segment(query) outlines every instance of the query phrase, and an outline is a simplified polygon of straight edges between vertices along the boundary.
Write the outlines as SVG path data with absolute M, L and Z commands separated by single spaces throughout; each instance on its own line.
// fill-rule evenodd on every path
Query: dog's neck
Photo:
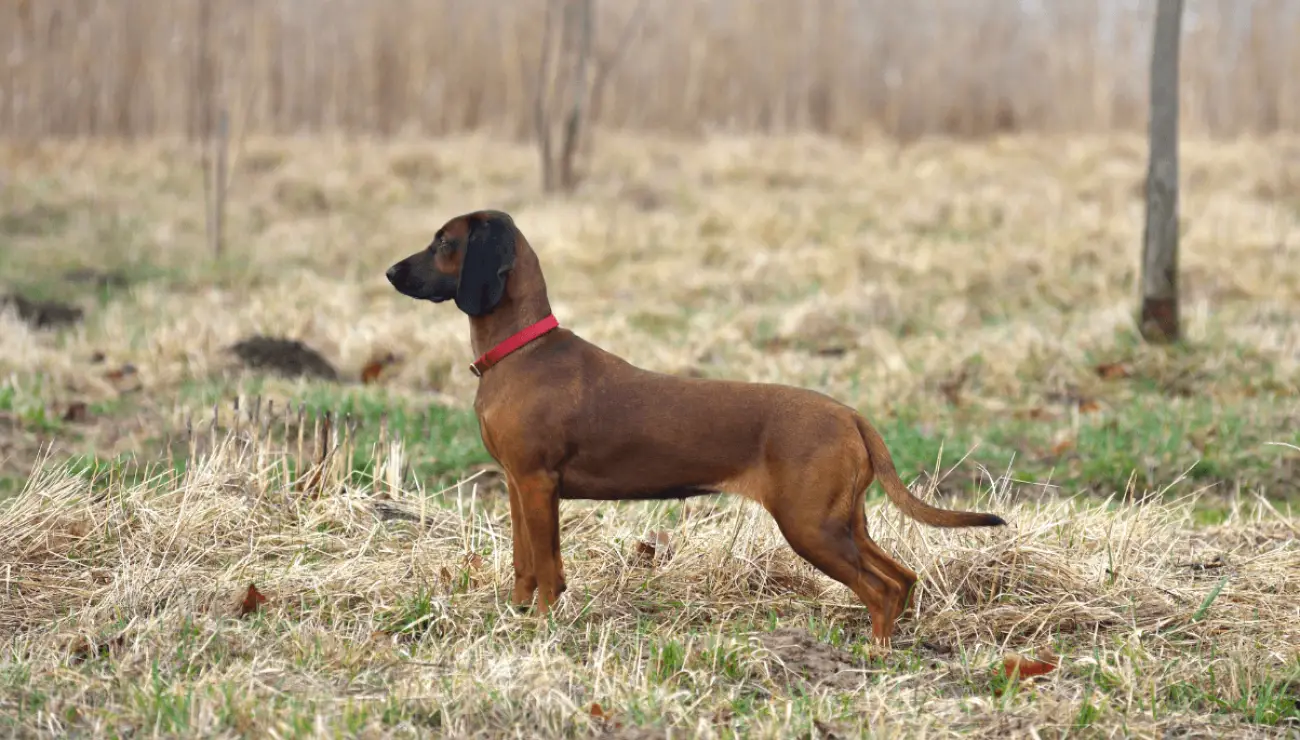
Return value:
M 470 318 L 472 352 L 478 358 L 516 333 L 548 316 L 551 312 L 547 290 L 534 254 L 519 254 L 516 266 L 507 282 L 505 295 L 500 303 L 491 312 L 484 316 Z

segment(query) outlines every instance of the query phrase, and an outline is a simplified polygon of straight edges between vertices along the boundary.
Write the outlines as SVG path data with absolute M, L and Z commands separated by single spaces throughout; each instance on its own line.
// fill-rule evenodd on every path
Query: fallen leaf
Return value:
M 478 553 L 472 553 L 466 556 L 465 566 L 467 569 L 476 570 L 480 570 L 484 564 L 483 558 Z
M 789 340 L 781 337 L 769 337 L 755 342 L 756 347 L 765 351 L 776 353 L 782 352 L 790 348 L 790 344 Z
M 1054 444 L 1051 449 L 1052 455 L 1059 456 L 1072 449 L 1075 447 L 1075 441 L 1071 438 L 1067 438 L 1059 441 Z
M 835 725 L 819 720 L 814 720 L 814 726 L 818 734 L 814 736 L 822 740 L 841 740 L 847 736 L 847 732 Z
M 673 554 L 668 533 L 664 531 L 654 531 L 645 539 L 638 541 L 635 551 L 638 564 L 646 566 L 666 562 L 672 558 Z
M 1052 418 L 1055 415 L 1050 411 L 1038 406 L 1025 409 L 1020 409 L 1014 413 L 1019 418 L 1038 421 Z
M 1092 413 L 1100 410 L 1100 404 L 1094 400 L 1090 399 L 1080 399 L 1078 407 L 1080 413 Z
M 607 727 L 615 729 L 622 729 L 623 723 L 615 718 L 615 713 L 604 709 L 599 703 L 593 702 L 590 706 L 588 710 L 591 717 Z
M 368 385 L 375 383 L 378 379 L 384 368 L 382 364 L 372 361 L 363 367 L 361 374 L 361 379 L 363 384 Z
M 260 592 L 253 583 L 250 583 L 240 606 L 239 614 L 241 618 L 258 612 L 263 604 L 267 602 L 267 597 Z
M 388 352 L 380 356 L 372 357 L 367 364 L 363 367 L 360 375 L 362 383 L 368 385 L 373 384 L 378 381 L 384 370 L 398 362 L 399 358 L 393 352 Z
M 121 380 L 125 378 L 136 374 L 137 370 L 134 365 L 127 363 L 119 368 L 105 372 L 105 377 L 111 380 Z
M 1017 676 L 1022 680 L 1046 674 L 1056 669 L 1059 661 L 1050 651 L 1046 652 L 1040 651 L 1040 656 L 1052 657 L 1052 660 L 1036 660 L 1012 653 L 1005 656 L 1003 663 L 1003 674 L 1007 677 Z
M 120 367 L 109 371 L 104 374 L 105 378 L 112 382 L 119 393 L 127 393 L 141 390 L 143 386 L 138 375 L 136 367 L 129 362 Z
M 1221 568 L 1227 565 L 1226 561 L 1221 553 L 1215 555 L 1212 559 L 1206 562 L 1195 562 L 1179 564 L 1179 567 L 1183 567 L 1191 569 L 1195 571 L 1202 571 Z
M 80 664 L 94 657 L 108 658 L 113 651 L 121 649 L 125 644 L 125 632 L 102 643 L 97 644 L 86 638 L 80 638 L 72 644 L 70 660 L 74 664 Z
M 75 401 L 70 403 L 62 418 L 64 422 L 79 423 L 85 423 L 89 417 L 87 404 L 83 401 Z
M 968 378 L 969 372 L 968 367 L 963 366 L 957 374 L 939 384 L 939 390 L 951 406 L 960 406 L 962 401 L 961 396 L 963 388 Z
M 1106 380 L 1113 380 L 1127 378 L 1131 376 L 1131 369 L 1124 363 L 1115 362 L 1113 363 L 1103 363 L 1096 366 L 1095 370 L 1098 376 Z

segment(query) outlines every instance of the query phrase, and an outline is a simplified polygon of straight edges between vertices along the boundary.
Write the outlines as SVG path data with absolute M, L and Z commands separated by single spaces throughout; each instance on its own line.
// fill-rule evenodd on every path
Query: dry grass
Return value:
M 605 132 L 584 185 L 568 199 L 538 198 L 533 150 L 481 136 L 385 143 L 252 138 L 236 157 L 226 261 L 206 257 L 197 156 L 182 144 L 5 144 L 0 278 L 37 296 L 70 299 L 87 311 L 83 324 L 41 331 L 0 313 L 0 479 L 16 488 L 0 508 L 0 724 L 15 735 L 552 736 L 673 727 L 673 736 L 978 735 L 1277 736 L 1295 732 L 1300 675 L 1300 556 L 1292 502 L 1297 456 L 1299 442 L 1300 340 L 1300 143 L 1284 138 L 1184 145 L 1186 348 L 1147 348 L 1132 339 L 1143 147 L 1137 138 L 999 138 L 983 144 L 849 145 L 819 138 L 718 138 L 699 144 Z M 762 512 L 733 500 L 563 507 L 564 553 L 571 591 L 546 624 L 505 607 L 510 532 L 500 485 L 485 474 L 432 496 L 483 462 L 466 408 L 473 391 L 464 316 L 401 299 L 384 283 L 383 268 L 423 244 L 447 216 L 481 206 L 509 209 L 540 254 L 560 321 L 633 362 L 663 370 L 808 385 L 849 402 L 880 423 L 906 477 L 929 472 L 925 494 L 1002 513 L 1013 525 L 1002 532 L 938 532 L 913 525 L 873 497 L 870 524 L 884 546 L 924 575 L 917 608 L 888 655 L 866 648 L 869 620 L 848 592 L 798 561 Z M 349 409 L 365 425 L 317 498 L 298 493 L 282 468 L 296 433 L 235 434 L 227 410 L 210 446 L 211 401 L 234 395 Z M 253 330 L 303 339 L 341 370 L 342 383 L 232 374 L 226 347 Z M 1014 691 L 992 673 L 1006 650 L 1030 655 L 1047 646 L 1061 655 L 1061 668 Z M 182 434 L 186 408 L 201 433 L 196 465 L 168 473 L 166 436 Z M 397 463 L 368 462 L 380 418 L 404 455 Z M 364 363 L 391 350 L 403 358 L 374 385 L 353 384 Z M 60 277 L 72 267 L 122 273 L 127 289 Z M 672 557 L 644 562 L 637 541 L 665 531 Z M 250 582 L 268 598 L 253 615 L 238 615 Z M 120 453 L 163 467 L 148 475 L 114 461 Z M 75 402 L 88 403 L 83 420 L 60 421 Z M 93 454 L 97 479 L 75 455 Z
M 6 515 L 0 546 L 7 562 L 0 625 L 7 633 L 1 703 L 9 726 L 25 734 L 314 735 L 572 736 L 614 723 L 674 726 L 696 736 L 791 737 L 822 726 L 853 737 L 868 727 L 878 735 L 1058 734 L 1073 728 L 1109 733 L 1262 736 L 1296 698 L 1300 565 L 1294 520 L 1245 515 L 1211 529 L 1191 529 L 1185 507 L 1151 505 L 1077 510 L 1065 504 L 1015 505 L 1002 487 L 981 504 L 1009 514 L 1011 530 L 990 535 L 938 533 L 905 521 L 885 506 L 870 512 L 872 532 L 922 574 L 917 616 L 907 622 L 892 655 L 866 649 L 867 616 L 846 590 L 799 562 L 757 507 L 697 502 L 669 522 L 663 505 L 566 506 L 564 552 L 573 589 L 549 622 L 513 613 L 503 600 L 511 572 L 505 502 L 468 484 L 445 509 L 414 491 L 348 486 L 312 502 L 293 492 L 257 458 L 259 449 L 229 441 L 182 478 L 101 487 L 55 472 L 35 477 Z M 1063 656 L 1060 669 L 1035 685 L 1012 692 L 993 672 L 1004 650 L 1031 654 L 1044 646 Z M 656 527 L 669 531 L 673 557 L 647 565 L 634 544 Z M 268 599 L 256 611 L 240 616 L 250 583 Z M 593 702 L 613 720 L 592 717 Z
M 679 0 L 671 4 L 648 2 L 636 33 L 619 45 L 638 0 L 600 0 L 595 41 L 601 67 L 622 53 L 598 102 L 597 121 L 603 126 L 677 133 L 814 131 L 853 137 L 880 131 L 906 139 L 933 132 L 980 136 L 998 132 L 1135 130 L 1145 122 L 1146 78 L 1153 5 L 1121 1 L 1017 3 L 1003 0 L 818 0 Z M 341 130 L 383 137 L 406 129 L 436 135 L 490 129 L 515 135 L 531 134 L 534 70 L 541 53 L 544 0 L 479 3 L 457 0 L 173 0 L 161 6 L 150 0 L 15 0 L 0 5 L 0 46 L 0 134 L 138 137 L 201 132 L 211 106 L 229 108 L 235 130 L 282 134 Z M 1295 0 L 1188 0 L 1183 51 L 1185 128 L 1225 135 L 1295 131 L 1300 125 L 1300 52 L 1300 3 Z M 198 8 L 212 6 L 207 31 Z

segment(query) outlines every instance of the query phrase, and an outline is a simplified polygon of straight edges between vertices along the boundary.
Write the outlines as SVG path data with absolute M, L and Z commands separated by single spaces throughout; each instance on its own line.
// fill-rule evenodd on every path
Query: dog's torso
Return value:
M 792 449 L 811 456 L 852 453 L 848 450 L 825 449 L 824 441 L 843 438 L 842 431 L 854 429 L 854 410 L 815 391 L 782 385 L 679 377 L 639 368 L 561 328 L 491 369 L 481 380 L 475 404 L 485 447 L 502 465 L 521 474 L 534 469 L 558 470 L 560 498 L 614 500 L 681 498 L 725 491 L 751 495 L 750 479 L 768 463 L 773 444 L 779 447 L 785 460 Z M 525 448 L 532 459 L 509 459 L 514 452 L 500 441 L 524 436 L 535 441 Z

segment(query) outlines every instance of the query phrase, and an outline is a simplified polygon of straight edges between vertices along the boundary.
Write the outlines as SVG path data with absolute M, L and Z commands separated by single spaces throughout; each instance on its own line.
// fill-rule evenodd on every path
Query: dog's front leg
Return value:
M 518 502 L 522 510 L 521 520 L 527 533 L 527 545 L 532 557 L 532 565 L 538 596 L 538 613 L 544 616 L 566 588 L 560 553 L 558 507 L 559 503 L 558 474 L 542 470 L 518 476 Z
M 520 485 L 515 477 L 507 475 L 510 514 L 511 518 L 514 580 L 512 599 L 514 606 L 525 607 L 531 602 L 538 585 L 524 512 L 524 507 L 520 495 Z

